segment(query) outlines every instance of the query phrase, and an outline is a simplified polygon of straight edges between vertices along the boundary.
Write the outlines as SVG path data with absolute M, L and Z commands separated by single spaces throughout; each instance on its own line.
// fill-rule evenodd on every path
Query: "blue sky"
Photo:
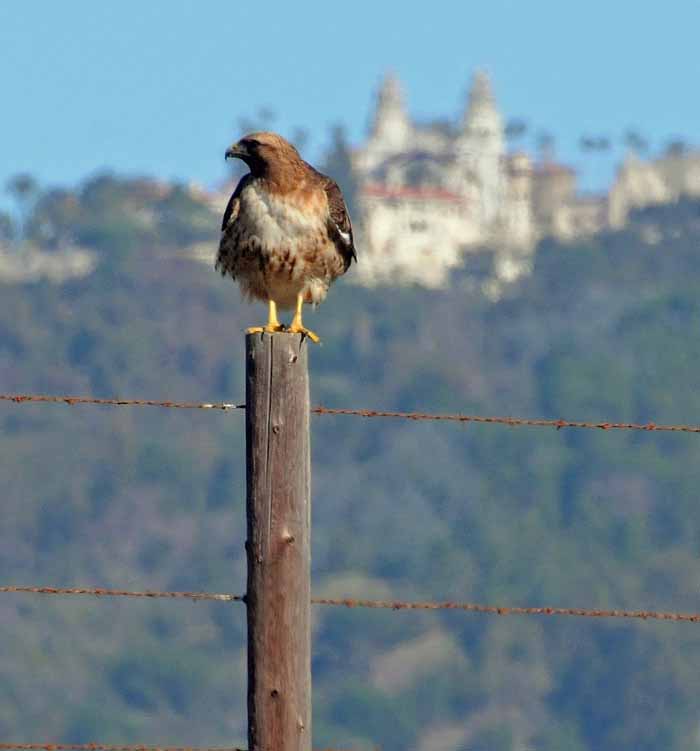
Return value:
M 120 0 L 114 3 L 83 0 L 0 0 L 0 88 L 1 96 L 0 183 L 19 171 L 31 171 L 45 184 L 70 184 L 102 169 L 212 183 L 224 176 L 223 150 L 237 135 L 236 122 L 266 106 L 277 112 L 276 129 L 288 134 L 298 125 L 311 133 L 309 156 L 317 159 L 332 123 L 343 122 L 356 142 L 366 130 L 372 93 L 386 68 L 394 68 L 404 83 L 411 111 L 421 118 L 459 113 L 468 79 L 476 66 L 486 67 L 492 75 L 499 104 L 507 117 L 520 117 L 555 134 L 560 157 L 583 168 L 589 185 L 608 174 L 600 159 L 583 160 L 575 145 L 582 132 L 617 136 L 633 124 L 658 147 L 675 134 L 700 143 L 700 57 L 696 33 L 700 26 L 699 0 L 588 0 L 584 3 L 548 0 L 402 3 L 379 0 L 270 2 L 207 0 Z

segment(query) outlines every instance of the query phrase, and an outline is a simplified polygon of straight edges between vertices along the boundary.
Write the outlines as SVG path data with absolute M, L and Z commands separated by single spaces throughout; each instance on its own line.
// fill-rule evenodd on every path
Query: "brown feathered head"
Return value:
M 285 165 L 289 167 L 300 162 L 301 158 L 295 147 L 280 135 L 270 132 L 256 132 L 246 135 L 228 149 L 225 154 L 226 159 L 231 158 L 238 158 L 245 162 L 253 175 L 264 175 L 268 173 L 271 166 Z

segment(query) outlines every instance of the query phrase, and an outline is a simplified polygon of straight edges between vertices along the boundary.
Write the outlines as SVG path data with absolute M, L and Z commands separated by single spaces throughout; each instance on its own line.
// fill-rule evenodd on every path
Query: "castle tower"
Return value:
M 376 106 L 370 129 L 370 136 L 365 148 L 355 153 L 355 167 L 361 172 L 369 172 L 389 157 L 403 152 L 410 148 L 413 129 L 405 104 L 401 85 L 395 74 L 388 73 L 381 84 L 376 99 Z
M 397 149 L 403 148 L 407 143 L 411 128 L 410 120 L 406 111 L 401 84 L 394 73 L 387 73 L 379 89 L 375 114 L 371 132 L 371 138 Z
M 462 133 L 458 136 L 456 144 L 457 157 L 463 168 L 471 171 L 475 176 L 480 186 L 482 197 L 482 220 L 489 225 L 495 220 L 505 197 L 504 172 L 505 140 L 502 118 L 496 106 L 489 75 L 480 69 L 474 76 L 463 118 Z
M 506 204 L 500 216 L 503 235 L 502 241 L 513 248 L 530 249 L 533 245 L 535 236 L 532 209 L 532 180 L 533 172 L 531 160 L 525 152 L 518 152 L 507 157 L 507 182 L 506 191 L 507 199 Z

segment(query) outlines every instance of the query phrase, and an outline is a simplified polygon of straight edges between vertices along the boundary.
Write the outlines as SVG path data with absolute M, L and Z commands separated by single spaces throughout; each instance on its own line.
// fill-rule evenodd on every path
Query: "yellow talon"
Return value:
M 295 315 L 287 331 L 291 333 L 300 333 L 308 337 L 312 341 L 317 344 L 320 343 L 320 337 L 314 332 L 304 326 L 303 327 L 302 318 L 303 296 L 298 295 Z
M 303 326 L 302 321 L 302 313 L 303 299 L 300 294 L 297 298 L 297 303 L 296 312 L 290 326 L 286 327 L 280 323 L 277 317 L 277 310 L 275 300 L 269 300 L 269 312 L 268 321 L 265 326 L 248 327 L 245 332 L 249 334 L 282 332 L 295 333 L 301 333 L 315 343 L 320 343 L 320 338 L 316 333 Z
M 268 323 L 264 326 L 251 327 L 246 329 L 246 333 L 250 334 L 261 333 L 272 333 L 286 330 L 285 328 L 279 321 L 277 317 L 277 310 L 275 300 L 269 300 L 269 308 Z
M 300 333 L 308 337 L 312 341 L 318 345 L 321 341 L 319 336 L 311 330 L 301 325 L 297 325 L 293 322 L 286 330 L 287 332 L 292 333 Z

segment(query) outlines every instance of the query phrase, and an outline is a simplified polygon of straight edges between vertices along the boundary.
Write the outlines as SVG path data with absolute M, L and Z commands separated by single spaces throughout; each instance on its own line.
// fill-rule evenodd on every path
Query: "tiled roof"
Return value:
M 396 187 L 380 184 L 369 184 L 361 187 L 361 194 L 367 196 L 379 198 L 400 198 L 416 200 L 431 200 L 459 202 L 465 201 L 465 197 L 459 194 L 438 187 L 426 186 L 413 187 L 405 186 Z
M 548 162 L 535 163 L 534 168 L 535 174 L 544 175 L 553 175 L 562 174 L 574 175 L 576 170 L 566 165 L 560 163 Z

